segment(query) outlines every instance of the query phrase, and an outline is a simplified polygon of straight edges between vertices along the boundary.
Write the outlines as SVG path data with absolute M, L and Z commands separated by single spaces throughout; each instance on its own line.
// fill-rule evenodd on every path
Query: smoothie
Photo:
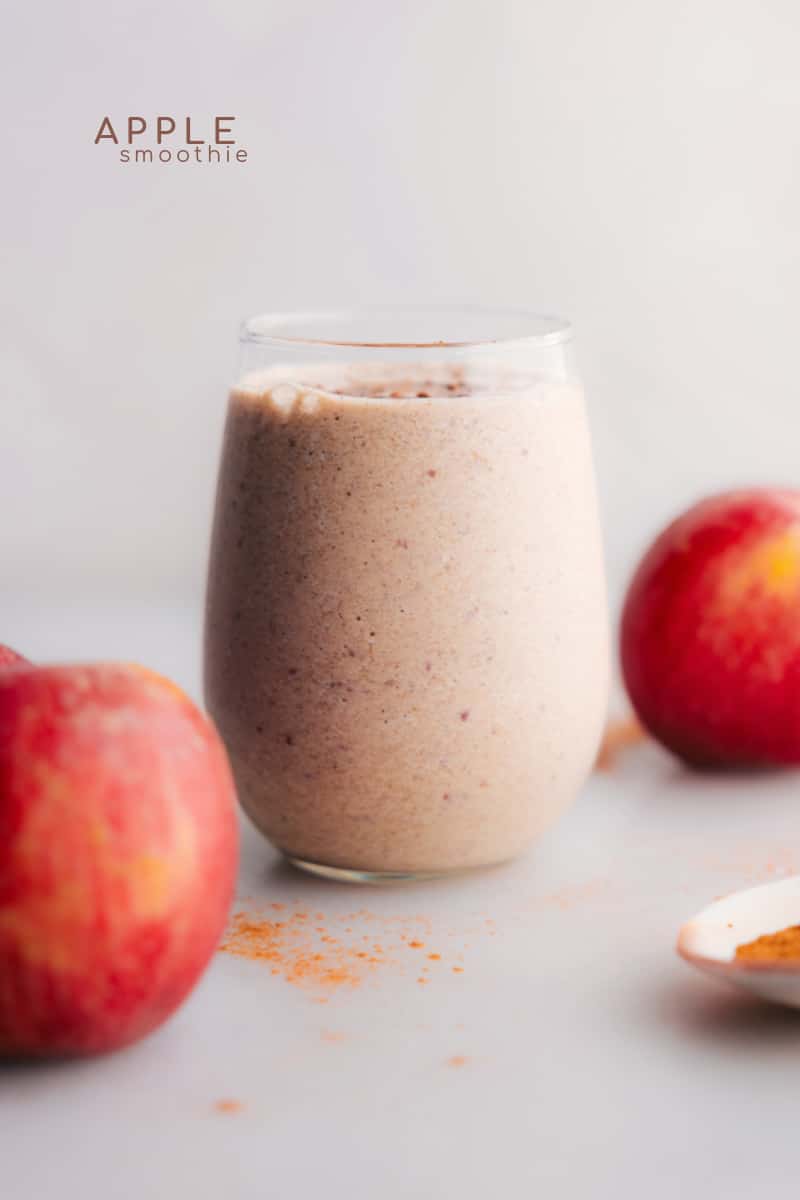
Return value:
M 520 853 L 574 798 L 595 757 L 605 711 L 608 663 L 605 594 L 591 455 L 580 385 L 484 367 L 404 366 L 273 368 L 247 376 L 231 393 L 219 481 L 207 600 L 205 697 L 230 753 L 243 807 L 271 842 L 289 857 L 312 865 L 364 872 L 442 872 L 506 860 Z

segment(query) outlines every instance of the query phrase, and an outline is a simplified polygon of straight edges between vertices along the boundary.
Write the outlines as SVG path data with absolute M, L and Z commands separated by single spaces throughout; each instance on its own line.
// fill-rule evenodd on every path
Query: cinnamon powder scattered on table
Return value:
M 356 987 L 360 983 L 367 967 L 379 964 L 383 956 L 358 951 L 330 935 L 322 935 L 319 947 L 307 925 L 307 914 L 299 912 L 280 920 L 272 920 L 243 913 L 234 916 L 227 935 L 220 948 L 224 952 L 272 964 L 273 974 L 281 975 L 289 983 L 328 991 L 340 987 Z
M 599 771 L 608 772 L 614 769 L 621 755 L 634 746 L 646 740 L 647 735 L 644 729 L 635 717 L 631 716 L 621 719 L 612 719 L 607 726 L 595 762 L 595 769 Z
M 365 910 L 327 919 L 318 911 L 311 916 L 305 909 L 292 910 L 283 905 L 271 904 L 269 916 L 263 911 L 241 911 L 233 916 L 220 948 L 221 952 L 263 963 L 277 976 L 312 995 L 321 1004 L 334 994 L 354 989 L 392 965 L 402 974 L 415 967 L 419 971 L 419 957 L 414 954 L 427 945 L 417 934 L 430 935 L 430 922 L 423 917 L 401 918 L 380 918 Z M 433 951 L 426 956 L 436 967 L 424 967 L 416 982 L 426 986 L 431 980 L 428 970 L 438 970 L 446 966 L 442 952 Z M 456 973 L 464 972 L 460 965 Z

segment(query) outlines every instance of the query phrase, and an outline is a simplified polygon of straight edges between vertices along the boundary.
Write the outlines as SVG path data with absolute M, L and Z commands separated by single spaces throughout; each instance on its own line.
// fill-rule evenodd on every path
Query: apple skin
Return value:
M 0 1056 L 80 1055 L 113 1050 L 140 1038 L 160 1025 L 183 1001 L 203 972 L 223 931 L 234 888 L 238 854 L 238 827 L 234 786 L 225 750 L 212 724 L 173 683 L 141 667 L 129 664 L 10 668 L 0 671 Z
M 0 669 L 10 666 L 13 666 L 27 663 L 27 660 L 10 647 L 4 644 L 0 644 Z
M 632 704 L 645 729 L 677 755 L 696 767 L 758 767 L 800 765 L 800 491 L 750 488 L 718 495 L 696 504 L 666 528 L 646 553 L 629 587 L 622 616 L 620 646 L 623 675 Z

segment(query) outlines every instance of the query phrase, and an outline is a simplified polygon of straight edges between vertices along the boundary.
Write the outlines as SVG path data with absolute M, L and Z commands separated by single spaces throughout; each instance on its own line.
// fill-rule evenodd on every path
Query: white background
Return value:
M 86 0 L 77 5 L 15 5 L 4 27 L 2 234 L 0 549 L 3 595 L 113 595 L 198 605 L 202 591 L 209 519 L 226 387 L 235 364 L 237 321 L 252 312 L 285 307 L 424 300 L 526 306 L 572 317 L 589 398 L 614 600 L 647 537 L 678 507 L 710 489 L 742 482 L 795 482 L 800 221 L 797 145 L 800 122 L 800 10 L 793 0 L 607 0 L 485 0 L 300 0 L 175 4 Z M 121 123 L 128 114 L 236 115 L 236 134 L 250 161 L 237 166 L 120 165 L 114 146 L 92 142 L 104 114 Z

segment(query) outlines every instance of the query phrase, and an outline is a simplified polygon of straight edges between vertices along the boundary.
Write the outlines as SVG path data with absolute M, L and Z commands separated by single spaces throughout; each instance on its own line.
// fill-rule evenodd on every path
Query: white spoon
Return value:
M 688 962 L 700 970 L 750 991 L 768 1000 L 800 1009 L 800 960 L 752 961 L 735 958 L 737 946 L 800 923 L 800 875 L 735 893 L 710 905 L 681 927 L 676 950 Z

